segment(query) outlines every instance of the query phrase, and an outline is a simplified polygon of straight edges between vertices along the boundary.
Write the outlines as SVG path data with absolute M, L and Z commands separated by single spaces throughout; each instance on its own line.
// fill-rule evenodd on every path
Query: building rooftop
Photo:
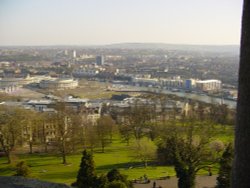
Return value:
M 221 83 L 221 81 L 219 80 L 212 79 L 210 80 L 199 80 L 195 82 L 198 83 L 205 83 L 216 82 Z

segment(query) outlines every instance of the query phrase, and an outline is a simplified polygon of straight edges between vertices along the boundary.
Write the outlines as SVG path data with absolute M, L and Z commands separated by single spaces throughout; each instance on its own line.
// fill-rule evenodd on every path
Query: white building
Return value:
M 199 80 L 201 81 L 196 81 L 196 88 L 199 90 L 206 92 L 216 92 L 221 90 L 221 88 L 222 84 L 220 80 Z
M 76 51 L 74 49 L 73 54 L 73 58 L 76 58 Z
M 142 86 L 154 86 L 159 84 L 159 80 L 155 78 L 139 78 L 135 77 L 134 79 L 133 77 L 133 82 L 135 85 Z
M 163 87 L 174 88 L 182 88 L 183 86 L 183 80 L 178 77 L 174 77 L 173 79 L 161 79 L 161 84 Z
M 91 77 L 96 75 L 99 74 L 99 70 L 95 68 L 82 68 L 74 70 L 72 74 L 77 77 L 89 77 L 89 76 Z
M 9 67 L 10 66 L 10 62 L 5 61 L 1 61 L 3 62 L 0 62 L 0 67 Z

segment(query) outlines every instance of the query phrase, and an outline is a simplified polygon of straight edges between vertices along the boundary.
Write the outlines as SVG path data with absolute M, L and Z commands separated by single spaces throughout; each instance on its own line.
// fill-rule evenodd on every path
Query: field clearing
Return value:
M 112 84 L 107 82 L 91 81 L 85 79 L 81 79 L 80 81 L 79 79 L 79 87 L 72 89 L 52 91 L 51 92 L 55 95 L 63 97 L 70 95 L 81 98 L 96 99 L 109 99 L 115 94 L 123 94 L 126 92 L 118 92 L 106 90 L 109 89 L 107 88 L 112 86 Z M 132 92 L 127 93 L 130 95 L 137 95 L 140 93 Z
M 28 99 L 39 99 L 44 97 L 45 95 L 39 92 L 37 92 L 33 90 L 26 88 L 20 88 L 15 91 L 9 94 L 11 96 L 23 98 Z

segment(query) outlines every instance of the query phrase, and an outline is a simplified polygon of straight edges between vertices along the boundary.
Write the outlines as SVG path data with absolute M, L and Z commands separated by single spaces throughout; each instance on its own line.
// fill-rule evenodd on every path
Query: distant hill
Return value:
M 181 50 L 194 51 L 198 51 L 225 52 L 239 53 L 239 45 L 196 45 L 178 44 L 174 44 L 156 43 L 120 43 L 116 44 L 104 45 L 103 47 L 107 48 L 126 49 L 157 49 L 176 50 Z
M 33 48 L 42 49 L 58 48 L 63 49 L 80 49 L 84 48 L 93 49 L 98 49 L 102 48 L 107 49 L 154 49 L 173 50 L 194 51 L 216 52 L 225 53 L 223 52 L 228 53 L 239 54 L 239 50 L 240 46 L 238 45 L 197 45 L 181 44 L 177 44 L 157 43 L 115 43 L 117 44 L 97 45 L 58 45 L 38 46 L 0 46 L 0 49 L 22 48 L 27 49 Z

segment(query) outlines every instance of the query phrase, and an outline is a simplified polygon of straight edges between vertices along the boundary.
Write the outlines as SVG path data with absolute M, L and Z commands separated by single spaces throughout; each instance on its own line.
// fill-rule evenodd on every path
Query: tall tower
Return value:
M 73 54 L 73 58 L 76 58 L 76 51 L 74 49 Z
M 96 64 L 99 65 L 103 65 L 104 63 L 104 57 L 102 56 L 96 56 Z

